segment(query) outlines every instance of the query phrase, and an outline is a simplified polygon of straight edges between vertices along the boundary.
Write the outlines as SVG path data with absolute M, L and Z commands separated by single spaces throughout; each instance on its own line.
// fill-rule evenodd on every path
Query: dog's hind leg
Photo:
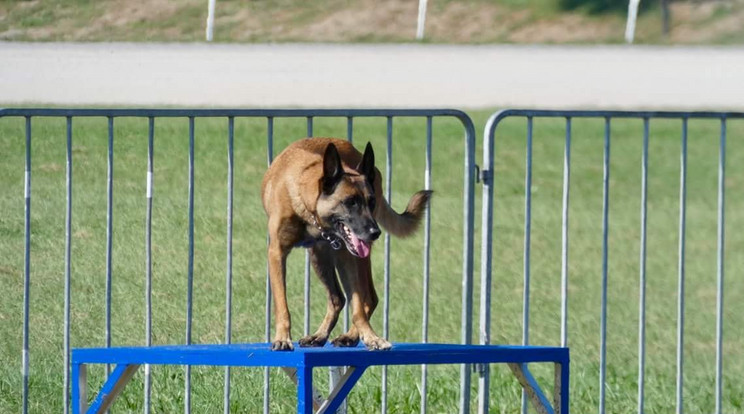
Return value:
M 315 333 L 304 337 L 299 340 L 299 345 L 303 347 L 319 347 L 325 344 L 331 332 L 337 323 L 340 312 L 344 308 L 345 300 L 343 294 L 338 283 L 330 245 L 324 242 L 318 242 L 311 248 L 310 255 L 312 264 L 317 275 L 327 290 L 328 298 L 326 315 Z

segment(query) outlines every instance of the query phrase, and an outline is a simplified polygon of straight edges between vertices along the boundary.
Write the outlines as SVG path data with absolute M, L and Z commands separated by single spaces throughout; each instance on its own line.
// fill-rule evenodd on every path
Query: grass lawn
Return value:
M 62 412 L 65 174 L 65 120 L 35 118 L 33 124 L 32 244 L 30 412 Z M 598 403 L 599 330 L 601 246 L 602 121 L 575 121 L 571 184 L 569 342 L 572 354 L 571 409 L 576 412 L 595 411 Z M 610 222 L 607 399 L 608 412 L 628 412 L 636 408 L 641 121 L 613 121 Z M 691 121 L 689 142 L 685 338 L 685 410 L 706 413 L 714 407 L 716 202 L 718 123 Z M 667 412 L 674 408 L 679 160 L 679 122 L 652 122 L 649 186 L 646 411 Z M 73 119 L 72 347 L 104 345 L 107 120 Z M 184 343 L 186 321 L 188 120 L 159 118 L 155 124 L 153 228 L 153 343 Z M 114 151 L 112 344 L 144 344 L 146 167 L 147 163 L 147 119 L 116 118 Z M 226 229 L 226 119 L 197 119 L 195 134 L 195 240 L 193 338 L 194 343 L 224 342 Z M 265 215 L 260 205 L 259 186 L 266 164 L 266 120 L 236 119 L 235 152 L 233 342 L 264 341 L 265 259 Z M 20 412 L 23 274 L 23 219 L 24 119 L 0 118 L 0 259 L 0 412 Z M 462 253 L 462 131 L 457 120 L 434 120 L 431 286 L 430 342 L 459 342 Z M 560 343 L 560 211 L 563 145 L 563 122 L 536 120 L 534 138 L 531 343 L 552 345 Z M 497 132 L 492 343 L 519 343 L 521 339 L 522 256 L 524 205 L 524 121 L 507 120 Z M 723 412 L 742 411 L 744 387 L 736 375 L 744 371 L 740 350 L 743 327 L 737 317 L 744 312 L 740 254 L 744 238 L 735 231 L 742 223 L 744 147 L 737 139 L 744 131 L 744 122 L 730 122 L 727 158 L 727 225 Z M 421 340 L 422 237 L 391 242 L 390 338 L 394 341 Z M 412 192 L 423 188 L 425 121 L 401 118 L 394 123 L 392 206 L 401 211 Z M 153 367 L 153 412 L 182 411 L 184 370 L 180 367 Z M 418 411 L 420 368 L 389 368 L 389 412 Z M 222 410 L 222 368 L 194 368 L 192 375 L 192 411 L 211 412 Z M 429 412 L 457 411 L 459 367 L 429 367 Z M 263 369 L 233 369 L 232 412 L 258 412 L 262 405 Z M 520 389 L 505 367 L 492 368 L 491 411 L 518 413 Z M 295 341 L 302 335 L 303 253 L 298 250 L 290 256 L 288 287 Z M 380 368 L 368 371 L 350 397 L 350 412 L 371 412 L 380 407 Z M 354 121 L 354 139 L 359 147 L 370 140 L 377 151 L 378 167 L 385 171 L 385 118 Z M 293 412 L 295 402 L 293 385 L 278 371 L 272 371 L 272 412 Z M 275 155 L 292 140 L 305 136 L 305 119 L 275 121 Z M 141 411 L 143 375 L 140 371 L 111 412 Z M 345 136 L 346 119 L 315 121 L 315 136 Z M 322 288 L 312 281 L 311 329 L 321 320 L 324 309 Z M 382 295 L 382 244 L 373 259 L 378 291 Z M 480 155 L 480 132 L 489 112 L 472 112 Z M 550 367 L 534 367 L 535 375 L 552 385 Z M 97 366 L 88 373 L 93 384 L 101 382 L 105 368 Z M 382 332 L 381 307 L 371 322 Z M 480 203 L 477 199 L 475 223 L 480 223 Z M 476 311 L 479 267 L 476 253 Z M 481 233 L 476 229 L 476 252 Z

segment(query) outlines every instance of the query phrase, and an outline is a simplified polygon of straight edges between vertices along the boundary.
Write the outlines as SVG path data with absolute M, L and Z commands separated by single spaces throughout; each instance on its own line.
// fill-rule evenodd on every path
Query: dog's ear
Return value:
M 374 152 L 371 143 L 368 142 L 365 149 L 362 159 L 360 163 L 356 168 L 359 173 L 365 176 L 370 185 L 374 185 L 375 175 L 375 161 Z
M 323 167 L 322 190 L 324 194 L 330 194 L 334 191 L 336 186 L 343 176 L 344 173 L 339 154 L 334 144 L 330 143 L 326 148 L 323 159 Z

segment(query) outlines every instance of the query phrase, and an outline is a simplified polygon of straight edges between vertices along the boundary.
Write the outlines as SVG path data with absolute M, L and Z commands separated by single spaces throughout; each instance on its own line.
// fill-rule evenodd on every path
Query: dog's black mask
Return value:
M 356 168 L 358 175 L 364 177 L 363 181 L 353 179 L 344 172 L 340 157 L 336 148 L 332 143 L 328 145 L 324 154 L 323 162 L 322 195 L 336 201 L 325 221 L 333 223 L 333 230 L 337 237 L 341 237 L 350 253 L 363 258 L 369 256 L 372 242 L 378 239 L 381 233 L 380 229 L 373 216 L 377 201 L 374 195 L 374 182 L 375 178 L 374 155 L 372 146 L 368 143 L 361 161 Z

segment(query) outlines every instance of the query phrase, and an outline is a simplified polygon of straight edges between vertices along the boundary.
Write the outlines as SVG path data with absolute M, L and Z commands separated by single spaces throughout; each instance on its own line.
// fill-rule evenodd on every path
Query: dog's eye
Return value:
M 344 201 L 344 205 L 348 208 L 352 208 L 356 207 L 358 203 L 358 199 L 356 197 L 352 197 L 345 200 Z

